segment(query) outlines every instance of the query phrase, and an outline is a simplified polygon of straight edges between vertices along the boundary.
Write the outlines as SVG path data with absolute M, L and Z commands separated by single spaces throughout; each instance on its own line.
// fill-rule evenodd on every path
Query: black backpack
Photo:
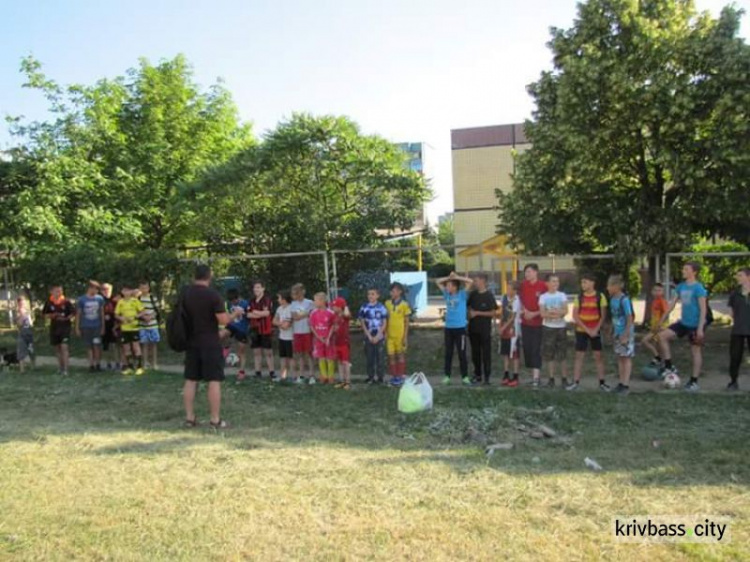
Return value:
M 179 297 L 175 306 L 167 316 L 166 325 L 167 341 L 170 348 L 174 351 L 179 352 L 183 352 L 187 350 L 191 329 L 189 319 L 186 312 L 184 304 L 185 298 L 185 290 L 183 290 Z

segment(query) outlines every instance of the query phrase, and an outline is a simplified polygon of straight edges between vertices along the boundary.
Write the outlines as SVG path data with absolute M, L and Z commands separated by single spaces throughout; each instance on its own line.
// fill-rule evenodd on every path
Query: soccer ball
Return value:
M 663 384 L 665 388 L 669 389 L 673 389 L 677 388 L 680 384 L 680 377 L 675 373 L 671 372 L 666 374 L 663 380 Z
M 237 354 L 233 353 L 229 353 L 226 358 L 225 361 L 226 365 L 230 367 L 234 367 L 238 365 L 239 363 L 239 358 Z

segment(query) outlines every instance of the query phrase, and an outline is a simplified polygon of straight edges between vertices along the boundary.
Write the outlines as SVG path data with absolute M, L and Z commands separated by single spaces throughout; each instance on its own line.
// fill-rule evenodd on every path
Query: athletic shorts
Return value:
M 334 345 L 335 353 L 335 358 L 338 362 L 345 363 L 350 363 L 350 345 Z
M 543 334 L 542 345 L 543 357 L 545 361 L 561 361 L 566 359 L 567 349 L 567 329 L 563 328 L 555 328 L 543 327 Z
M 386 351 L 387 355 L 395 355 L 402 354 L 406 352 L 406 346 L 404 345 L 403 336 L 398 337 L 394 338 L 386 337 Z
M 125 345 L 135 343 L 140 343 L 140 335 L 139 331 L 122 331 L 120 337 L 120 343 Z
M 225 362 L 222 346 L 218 345 L 208 347 L 188 348 L 185 355 L 185 362 L 184 375 L 185 379 L 193 381 L 223 381 L 225 378 L 224 372 Z
M 315 340 L 313 344 L 313 357 L 316 359 L 327 359 L 336 360 L 336 351 L 334 345 L 327 345 L 319 340 Z
M 622 344 L 619 337 L 615 337 L 614 346 L 613 345 L 614 352 L 617 357 L 626 358 L 631 358 L 635 356 L 635 341 L 634 336 L 630 338 L 627 344 Z
M 686 326 L 680 322 L 670 325 L 668 329 L 675 333 L 676 337 L 680 339 L 687 336 L 691 344 L 695 345 L 695 340 L 697 331 L 697 327 L 695 328 Z
M 158 328 L 142 328 L 139 332 L 140 343 L 146 344 L 147 343 L 151 343 L 158 344 L 161 340 L 160 332 Z
M 55 326 L 50 332 L 50 342 L 51 346 L 66 345 L 69 343 L 71 332 L 71 328 L 69 324 L 64 326 Z
M 232 325 L 230 325 L 225 328 L 229 333 L 231 338 L 240 343 L 247 344 L 248 342 L 248 334 L 239 329 Z
M 279 340 L 279 358 L 293 358 L 293 341 L 289 340 Z
M 263 335 L 253 332 L 250 338 L 251 346 L 252 349 L 272 349 L 272 336 L 269 334 L 263 334 Z
M 307 333 L 305 334 L 294 334 L 293 346 L 293 350 L 295 354 L 306 354 L 312 352 L 312 333 Z
M 575 337 L 575 348 L 576 352 L 586 352 L 590 348 L 594 351 L 602 351 L 603 348 L 601 335 L 599 335 L 592 337 L 583 332 L 576 332 Z
M 101 334 L 101 328 L 81 328 L 81 337 L 87 347 L 101 346 L 103 341 L 103 337 Z
M 502 338 L 500 341 L 500 355 L 508 357 L 511 359 L 518 359 L 520 355 L 519 352 L 519 343 L 518 338 L 514 337 L 512 338 Z

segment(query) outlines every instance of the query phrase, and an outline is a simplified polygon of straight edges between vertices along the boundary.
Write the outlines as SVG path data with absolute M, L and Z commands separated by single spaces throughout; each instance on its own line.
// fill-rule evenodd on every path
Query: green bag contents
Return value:
M 419 372 L 410 376 L 403 385 L 400 390 L 398 400 L 398 408 L 401 413 L 415 413 L 425 411 L 431 409 L 433 405 L 433 390 L 424 373 Z

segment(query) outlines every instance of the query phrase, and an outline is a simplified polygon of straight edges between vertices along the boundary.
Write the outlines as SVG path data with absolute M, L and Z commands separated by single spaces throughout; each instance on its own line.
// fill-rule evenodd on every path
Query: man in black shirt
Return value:
M 210 426 L 216 429 L 227 428 L 228 424 L 220 418 L 221 394 L 221 383 L 224 379 L 224 357 L 219 335 L 219 325 L 225 326 L 237 319 L 243 312 L 227 313 L 223 300 L 219 293 L 210 287 L 212 276 L 211 268 L 206 265 L 198 265 L 195 272 L 194 284 L 184 291 L 183 303 L 188 331 L 188 347 L 185 358 L 184 404 L 186 412 L 186 426 L 195 427 L 197 423 L 194 411 L 194 401 L 199 381 L 203 380 L 208 382 L 208 398 L 210 410 Z
M 470 294 L 467 304 L 469 317 L 469 337 L 471 345 L 472 360 L 474 367 L 475 382 L 479 383 L 483 381 L 488 386 L 491 372 L 492 336 L 493 322 L 498 306 L 494 296 L 487 288 L 488 275 L 478 274 L 474 279 L 475 290 Z

